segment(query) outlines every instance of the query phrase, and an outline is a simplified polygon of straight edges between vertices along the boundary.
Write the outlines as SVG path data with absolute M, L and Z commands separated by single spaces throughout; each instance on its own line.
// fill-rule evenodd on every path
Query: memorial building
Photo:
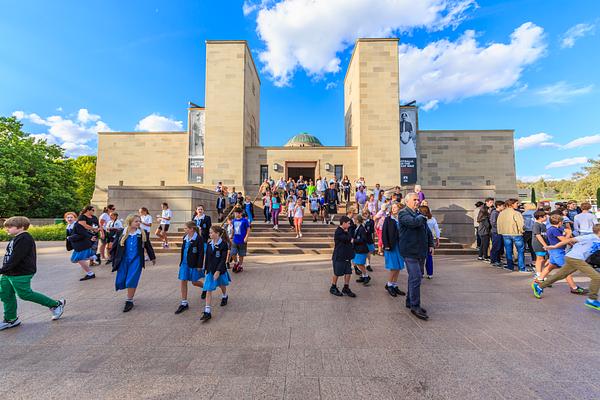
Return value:
M 399 64 L 397 39 L 358 39 L 344 81 L 344 108 L 345 146 L 323 146 L 319 139 L 309 133 L 291 134 L 284 146 L 260 146 L 260 78 L 246 41 L 206 41 L 206 78 L 204 107 L 190 107 L 188 111 L 188 130 L 181 132 L 99 132 L 96 185 L 92 202 L 98 205 L 109 203 L 120 204 L 120 211 L 135 210 L 142 204 L 157 208 L 160 201 L 169 201 L 177 224 L 186 221 L 198 201 L 205 202 L 209 209 L 213 209 L 214 188 L 218 182 L 252 196 L 256 195 L 261 182 L 270 176 L 274 179 L 303 176 L 307 178 L 349 176 L 352 181 L 363 176 L 369 188 L 378 183 L 386 189 L 400 185 L 406 192 L 415 184 L 421 185 L 446 236 L 465 244 L 473 240 L 472 212 L 475 201 L 488 196 L 504 199 L 517 196 L 513 138 L 514 131 L 509 129 L 485 130 L 420 130 L 417 107 L 400 105 L 399 75 L 403 70 Z M 129 155 L 132 151 L 142 155 L 134 159 Z

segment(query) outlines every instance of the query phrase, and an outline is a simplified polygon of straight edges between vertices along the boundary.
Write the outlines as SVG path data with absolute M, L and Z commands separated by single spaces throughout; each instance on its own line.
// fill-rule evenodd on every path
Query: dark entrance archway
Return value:
M 296 181 L 301 175 L 307 181 L 310 179 L 315 180 L 315 174 L 317 163 L 315 162 L 286 162 L 286 178 L 290 177 Z

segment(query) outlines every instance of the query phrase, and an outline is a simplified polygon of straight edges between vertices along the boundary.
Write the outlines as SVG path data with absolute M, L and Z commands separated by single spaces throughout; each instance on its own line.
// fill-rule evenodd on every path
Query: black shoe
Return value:
M 361 275 L 362 273 L 358 267 L 356 266 L 354 266 L 354 270 L 356 275 Z
M 336 286 L 332 286 L 330 289 L 330 293 L 336 296 L 341 296 L 343 295 Z
M 97 261 L 100 266 L 101 263 L 101 256 L 98 252 L 96 255 Z
M 199 319 L 203 322 L 206 322 L 211 319 L 211 313 L 204 312 L 201 318 Z
M 411 313 L 421 320 L 428 320 L 428 318 L 429 318 L 424 309 L 419 308 L 415 308 L 417 309 L 411 309 Z
M 366 278 L 362 276 L 360 276 L 357 280 L 356 278 L 356 282 L 359 283 L 364 283 Z
M 356 294 L 351 291 L 349 287 L 344 287 L 342 290 L 342 294 L 343 294 L 349 297 L 356 297 Z
M 201 295 L 201 299 L 206 299 L 207 292 L 206 291 L 202 291 Z
M 373 272 L 373 270 L 371 266 L 369 265 L 367 265 L 366 268 L 367 271 L 372 272 Z
M 105 265 L 108 265 L 112 263 L 112 260 L 106 260 Z
M 362 282 L 364 286 L 368 286 L 371 280 L 371 277 L 369 276 L 367 276 L 363 278 L 363 282 Z
M 220 306 L 226 306 L 228 302 L 228 295 L 227 297 L 223 297 L 221 300 Z
M 80 281 L 84 281 L 88 280 L 93 279 L 96 277 L 95 274 L 89 275 L 86 274 L 83 278 L 80 279 Z
M 427 314 L 427 311 L 424 309 L 420 307 L 419 308 L 423 313 Z M 411 308 L 410 305 L 406 304 L 405 303 L 405 307 L 410 309 Z
M 175 312 L 175 314 L 179 314 L 185 311 L 189 308 L 189 305 L 187 304 L 180 304 L 178 308 Z
M 127 312 L 131 311 L 134 307 L 134 303 L 131 301 L 126 301 L 125 304 L 123 311 L 123 312 Z
M 386 284 L 385 288 L 388 293 L 393 297 L 397 297 L 398 294 L 396 292 L 393 286 L 389 286 Z
M 405 296 L 407 294 L 401 290 L 396 286 L 394 286 L 394 289 L 397 294 L 401 296 Z

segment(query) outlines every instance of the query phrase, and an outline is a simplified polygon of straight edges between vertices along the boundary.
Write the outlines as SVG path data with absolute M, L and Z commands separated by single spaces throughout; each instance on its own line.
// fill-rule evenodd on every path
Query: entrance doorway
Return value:
M 312 179 L 314 182 L 315 178 L 316 162 L 286 162 L 286 180 L 289 176 L 296 181 L 301 175 L 306 180 Z

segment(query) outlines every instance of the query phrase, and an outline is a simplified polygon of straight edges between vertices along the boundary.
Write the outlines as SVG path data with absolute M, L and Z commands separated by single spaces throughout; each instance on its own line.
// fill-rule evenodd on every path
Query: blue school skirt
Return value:
M 142 266 L 140 256 L 136 256 L 135 258 L 131 259 L 124 258 L 120 264 L 116 275 L 115 284 L 116 291 L 128 288 L 137 288 L 142 271 Z
M 369 252 L 371 253 L 375 251 L 375 245 L 373 244 L 367 244 Z
M 71 261 L 72 263 L 76 263 L 79 261 L 84 260 L 88 260 L 95 255 L 93 248 L 90 248 L 85 250 L 79 251 L 73 251 L 72 255 L 71 256 Z
M 231 281 L 228 271 L 223 274 L 219 276 L 219 278 L 215 280 L 212 273 L 207 274 L 203 287 L 203 291 L 214 291 L 219 286 L 228 286 Z
M 384 250 L 385 269 L 393 271 L 400 270 L 404 269 L 405 263 L 403 258 L 400 254 L 398 244 L 390 250 Z
M 187 263 L 183 262 L 179 268 L 178 279 L 182 281 L 187 281 L 196 282 L 205 277 L 204 270 L 199 268 L 192 268 L 188 267 Z
M 365 265 L 367 259 L 368 253 L 355 253 L 355 257 L 353 258 L 352 262 L 357 265 Z

